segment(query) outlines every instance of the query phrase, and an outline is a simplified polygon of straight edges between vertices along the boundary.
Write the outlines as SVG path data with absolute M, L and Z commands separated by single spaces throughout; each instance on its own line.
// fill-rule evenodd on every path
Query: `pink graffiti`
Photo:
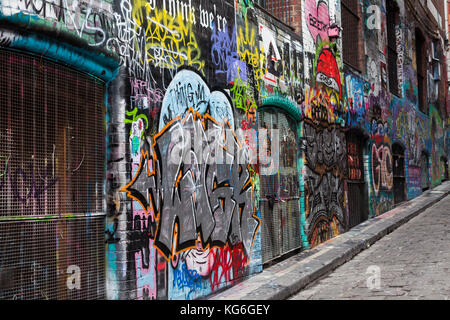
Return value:
M 162 90 L 157 88 L 152 88 L 150 84 L 146 81 L 144 81 L 137 79 L 132 79 L 130 80 L 131 90 L 131 96 L 140 97 L 145 97 L 148 101 L 149 105 L 151 103 L 157 103 L 162 102 L 163 98 L 164 98 L 164 94 Z
M 316 0 L 306 0 L 306 5 L 305 9 L 306 13 L 306 23 L 309 30 L 313 38 L 314 42 L 318 43 L 317 36 L 320 36 L 321 41 L 328 41 L 329 37 L 328 33 L 330 24 L 330 20 L 328 6 L 325 1 L 321 0 L 316 4 Z

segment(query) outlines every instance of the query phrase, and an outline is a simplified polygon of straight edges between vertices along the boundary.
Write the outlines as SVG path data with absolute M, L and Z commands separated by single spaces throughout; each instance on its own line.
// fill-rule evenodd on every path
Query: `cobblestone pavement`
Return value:
M 313 283 L 289 299 L 293 300 L 346 299 L 429 299 L 450 300 L 450 195 L 378 241 L 371 247 L 357 255 L 353 259 L 339 267 L 327 276 Z M 379 282 L 377 283 L 377 274 L 379 274 Z

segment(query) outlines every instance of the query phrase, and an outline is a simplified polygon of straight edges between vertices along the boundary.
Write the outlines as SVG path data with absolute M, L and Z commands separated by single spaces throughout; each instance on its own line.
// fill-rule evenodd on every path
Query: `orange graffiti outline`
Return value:
M 206 130 L 206 120 L 209 119 L 215 124 L 221 126 L 224 130 L 226 124 L 231 130 L 231 125 L 226 117 L 222 123 L 222 124 L 207 114 L 202 115 L 191 107 L 190 106 L 183 119 L 181 116 L 177 116 L 166 124 L 161 131 L 154 136 L 152 147 L 153 151 L 157 150 L 155 149 L 158 138 L 165 133 L 165 131 L 175 122 L 180 120 L 183 125 L 186 121 L 189 114 L 193 114 L 194 120 L 201 119 L 203 129 Z M 161 199 L 158 199 L 158 211 L 153 207 L 155 198 L 153 199 L 152 194 L 148 194 L 149 200 L 148 208 L 146 207 L 135 197 L 131 193 L 128 189 L 133 185 L 135 181 L 140 175 L 145 159 L 149 162 L 148 151 L 141 150 L 141 158 L 138 170 L 136 174 L 129 183 L 120 189 L 121 192 L 126 192 L 128 197 L 135 200 L 144 208 L 144 212 L 148 215 L 151 208 L 155 216 L 155 222 L 160 219 L 161 211 Z M 155 245 L 155 241 L 153 241 L 152 245 L 168 263 L 175 256 L 191 249 L 196 249 L 199 237 L 201 237 L 201 231 L 196 231 L 197 239 L 194 245 L 178 250 L 178 230 L 179 222 L 177 221 L 174 226 L 174 235 L 172 245 L 173 252 L 167 256 L 160 248 Z M 147 176 L 151 177 L 156 175 L 156 165 L 157 161 L 156 152 L 153 153 L 152 162 L 152 171 L 151 173 L 147 164 Z M 253 206 L 253 210 L 252 217 L 258 222 L 252 240 L 251 247 L 253 247 L 257 232 L 261 224 L 261 220 L 256 214 L 255 206 Z M 214 245 L 212 246 L 208 242 L 204 248 L 200 239 L 200 243 L 203 250 L 218 248 L 225 248 L 230 245 L 226 242 L 225 246 Z M 246 189 L 250 183 L 252 190 L 252 203 L 255 203 L 254 187 L 250 177 L 242 189 Z M 239 147 L 242 148 L 242 145 L 237 137 L 236 133 L 232 130 L 233 135 Z M 159 223 L 155 232 L 155 240 L 159 232 Z M 178 176 L 175 186 L 177 186 L 180 179 Z M 238 209 L 239 218 L 241 218 L 242 213 Z M 239 166 L 240 173 L 242 171 L 241 166 Z M 250 163 L 247 166 L 250 171 Z M 226 152 L 226 146 L 223 146 L 223 147 Z

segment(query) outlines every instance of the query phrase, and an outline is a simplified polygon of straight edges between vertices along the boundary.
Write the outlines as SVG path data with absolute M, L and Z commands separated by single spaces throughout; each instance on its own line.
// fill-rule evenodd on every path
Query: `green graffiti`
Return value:
M 126 111 L 126 115 L 127 117 L 131 117 L 132 115 L 132 119 L 127 118 L 123 121 L 127 124 L 131 124 L 136 121 L 140 119 L 144 120 L 146 124 L 145 129 L 148 129 L 149 123 L 148 119 L 146 115 L 142 114 L 137 115 L 138 110 L 139 109 L 135 108 L 131 111 Z M 139 138 L 143 139 L 144 137 L 144 130 L 142 130 L 141 137 Z M 130 130 L 129 134 L 132 135 L 132 128 L 130 128 Z

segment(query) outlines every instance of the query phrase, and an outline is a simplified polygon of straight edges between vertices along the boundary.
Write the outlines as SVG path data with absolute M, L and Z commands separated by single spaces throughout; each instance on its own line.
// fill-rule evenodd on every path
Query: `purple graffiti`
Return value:
M 18 167 L 14 169 L 6 162 L 4 171 L 0 177 L 0 193 L 4 189 L 10 188 L 15 199 L 24 204 L 28 205 L 30 200 L 35 200 L 38 208 L 41 208 L 41 198 L 47 191 L 55 186 L 58 179 L 53 176 L 51 166 L 47 165 L 39 171 L 35 171 L 35 168 L 33 164 L 29 164 L 26 169 Z
M 244 62 L 240 61 L 237 53 L 236 32 L 236 26 L 233 29 L 231 38 L 227 31 L 219 31 L 215 25 L 214 26 L 211 38 L 212 43 L 211 52 L 212 61 L 216 69 L 216 74 L 227 74 L 227 82 L 233 82 L 238 76 L 242 81 L 246 82 L 247 80 L 246 64 Z

